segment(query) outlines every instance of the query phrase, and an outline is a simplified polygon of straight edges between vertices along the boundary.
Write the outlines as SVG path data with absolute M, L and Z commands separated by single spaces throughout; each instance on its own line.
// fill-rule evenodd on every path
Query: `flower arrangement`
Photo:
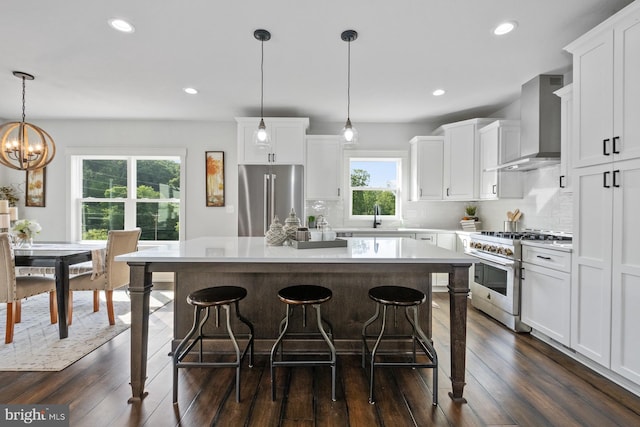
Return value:
M 39 234 L 42 229 L 39 223 L 35 220 L 23 219 L 15 222 L 12 228 L 13 232 L 21 239 L 32 239 L 34 235 Z

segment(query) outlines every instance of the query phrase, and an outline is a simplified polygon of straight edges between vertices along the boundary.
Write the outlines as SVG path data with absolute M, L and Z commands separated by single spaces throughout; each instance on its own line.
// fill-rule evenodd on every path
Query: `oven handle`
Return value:
M 467 254 L 479 259 L 483 262 L 488 264 L 496 268 L 506 270 L 508 269 L 512 271 L 515 267 L 515 261 L 505 259 L 501 259 L 497 260 L 489 257 L 491 256 L 484 254 L 480 255 L 477 251 L 469 250 Z

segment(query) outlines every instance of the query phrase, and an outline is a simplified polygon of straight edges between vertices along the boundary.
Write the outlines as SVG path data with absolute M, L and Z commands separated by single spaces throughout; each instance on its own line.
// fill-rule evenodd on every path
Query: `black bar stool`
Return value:
M 191 329 L 173 352 L 173 404 L 177 403 L 178 385 L 178 368 L 193 367 L 236 367 L 236 401 L 240 402 L 240 367 L 245 355 L 249 349 L 249 367 L 253 367 L 254 329 L 252 323 L 242 316 L 239 311 L 238 302 L 247 296 L 247 292 L 244 288 L 235 286 L 217 286 L 198 290 L 190 294 L 187 298 L 187 302 L 194 306 L 194 322 Z M 236 355 L 236 360 L 232 362 L 203 362 L 203 339 L 227 338 L 231 339 Z M 219 307 L 225 308 L 226 316 L 226 334 L 205 335 L 202 330 L 209 317 L 211 307 L 215 307 L 216 327 L 220 327 L 219 322 Z M 248 326 L 250 333 L 237 335 L 239 338 L 248 339 L 247 345 L 241 353 L 235 336 L 231 328 L 230 317 L 230 307 L 233 303 L 235 307 L 235 314 L 238 320 Z M 184 359 L 199 342 L 198 361 L 182 361 Z M 201 319 L 203 309 L 206 315 Z M 198 333 L 195 339 L 191 340 L 196 333 Z
M 370 380 L 369 403 L 374 404 L 374 372 L 376 366 L 383 367 L 433 368 L 433 406 L 437 405 L 437 389 L 438 368 L 437 355 L 430 339 L 428 339 L 420 327 L 418 318 L 419 306 L 426 301 L 426 295 L 420 291 L 410 288 L 398 286 L 381 286 L 371 288 L 368 294 L 371 299 L 376 302 L 376 313 L 364 325 L 362 331 L 363 350 L 362 355 L 362 368 L 366 367 L 367 358 L 370 354 Z M 387 309 L 390 305 L 395 308 L 405 306 L 405 316 L 412 328 L 411 335 L 387 335 L 383 338 L 406 339 L 411 338 L 413 349 L 410 361 L 388 362 L 376 361 L 376 356 L 395 354 L 400 354 L 400 351 L 392 351 L 378 352 L 385 331 L 387 316 Z M 382 307 L 382 324 L 378 335 L 366 335 L 366 329 L 380 317 L 380 307 Z M 429 363 L 418 362 L 416 358 L 416 344 L 418 344 L 429 359 Z M 377 338 L 373 347 L 369 352 L 367 338 Z M 410 308 L 413 313 L 409 314 Z
M 275 367 L 280 366 L 330 366 L 332 371 L 332 401 L 336 400 L 335 384 L 336 376 L 336 351 L 333 342 L 333 326 L 321 316 L 320 305 L 332 299 L 332 291 L 325 287 L 313 285 L 295 285 L 281 289 L 278 293 L 279 299 L 287 305 L 285 315 L 279 326 L 280 334 L 272 348 L 270 360 L 272 400 L 276 400 Z M 308 338 L 319 333 L 330 349 L 330 360 L 284 360 L 284 351 L 282 346 L 285 335 L 289 337 L 296 335 L 300 337 Z M 316 310 L 318 333 L 288 333 L 289 321 L 295 306 L 302 306 L 303 316 L 303 325 L 306 329 L 306 305 L 310 305 Z M 329 333 L 326 332 L 323 326 L 323 322 L 329 326 Z M 275 359 L 280 348 L 280 360 Z

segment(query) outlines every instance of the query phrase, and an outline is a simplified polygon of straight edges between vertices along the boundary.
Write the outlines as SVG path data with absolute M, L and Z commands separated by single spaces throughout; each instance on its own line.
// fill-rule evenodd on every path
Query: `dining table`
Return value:
M 14 248 L 15 267 L 28 267 L 35 274 L 46 274 L 50 272 L 55 274 L 58 317 L 59 339 L 68 338 L 68 325 L 67 317 L 69 288 L 70 266 L 92 260 L 96 253 L 106 250 L 106 244 L 66 242 L 47 242 L 34 244 L 29 247 L 18 247 Z

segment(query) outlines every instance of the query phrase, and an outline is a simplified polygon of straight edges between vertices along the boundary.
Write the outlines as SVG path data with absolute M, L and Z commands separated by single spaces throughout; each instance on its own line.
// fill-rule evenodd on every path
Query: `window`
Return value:
M 72 174 L 79 183 L 72 192 L 74 211 L 72 218 L 73 238 L 84 240 L 106 240 L 108 231 L 140 227 L 142 231 L 140 239 L 146 241 L 175 241 L 180 239 L 181 185 L 181 156 L 126 156 L 86 155 L 84 156 L 72 156 L 73 169 Z
M 374 215 L 374 205 L 380 206 L 380 215 L 388 218 L 397 219 L 401 217 L 400 208 L 401 169 L 402 159 L 385 157 L 349 157 L 349 215 L 350 219 L 361 219 Z

